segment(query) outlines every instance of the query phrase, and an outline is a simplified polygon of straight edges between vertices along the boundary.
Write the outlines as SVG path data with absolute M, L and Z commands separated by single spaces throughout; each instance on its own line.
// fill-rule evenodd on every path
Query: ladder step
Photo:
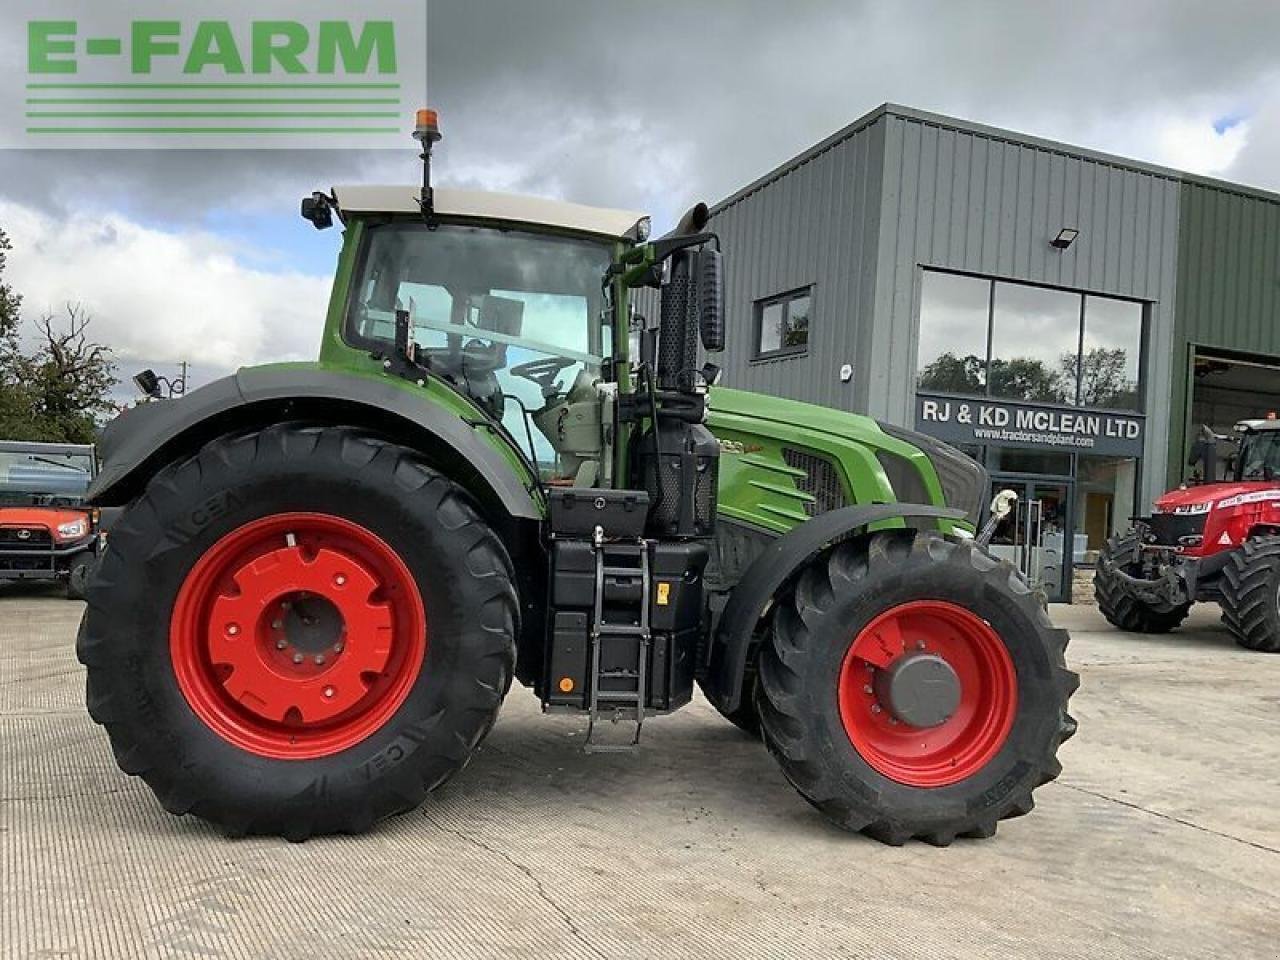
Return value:
M 617 576 L 638 577 L 642 576 L 643 570 L 639 567 L 613 567 L 607 566 L 602 569 L 605 575 Z
M 611 703 L 635 705 L 642 703 L 642 694 L 636 691 L 626 691 L 598 690 L 596 698 L 598 703 Z
M 600 623 L 597 626 L 597 636 L 635 636 L 639 637 L 647 635 L 648 630 L 641 626 L 620 624 Z
M 617 670 L 607 670 L 599 672 L 599 677 L 603 679 L 639 679 L 639 670 L 619 669 Z

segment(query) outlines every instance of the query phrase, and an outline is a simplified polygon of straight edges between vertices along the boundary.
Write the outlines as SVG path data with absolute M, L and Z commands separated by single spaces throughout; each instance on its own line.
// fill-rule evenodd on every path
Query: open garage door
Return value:
M 1221 353 L 1197 348 L 1194 355 L 1193 368 L 1194 375 L 1191 398 L 1191 417 L 1188 442 L 1192 442 L 1203 426 L 1209 426 L 1216 434 L 1229 435 L 1234 424 L 1241 420 L 1265 418 L 1270 412 L 1280 413 L 1280 358 L 1259 356 L 1245 358 L 1235 354 Z M 1231 450 L 1219 445 L 1220 465 Z M 1183 450 L 1180 455 L 1185 458 L 1189 451 Z

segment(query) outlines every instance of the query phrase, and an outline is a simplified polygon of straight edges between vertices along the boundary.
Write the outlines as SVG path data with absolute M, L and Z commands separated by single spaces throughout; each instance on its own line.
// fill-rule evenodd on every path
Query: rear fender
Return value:
M 864 530 L 871 524 L 891 519 L 932 520 L 939 529 L 951 526 L 945 521 L 964 520 L 965 514 L 960 510 L 933 506 L 900 504 L 857 504 L 828 512 L 799 525 L 774 541 L 756 558 L 732 591 L 717 625 L 711 646 L 705 691 L 723 713 L 738 709 L 743 693 L 745 674 L 752 650 L 758 644 L 757 627 L 778 593 L 806 564 L 840 538 Z
M 492 515 L 537 521 L 542 515 L 530 492 L 532 476 L 522 475 L 496 447 L 479 436 L 476 426 L 418 389 L 408 389 L 386 378 L 354 375 L 310 364 L 249 368 L 205 386 L 178 400 L 143 404 L 125 412 L 105 428 L 98 445 L 104 467 L 89 487 L 88 502 L 101 507 L 123 506 L 137 496 L 156 472 L 175 460 L 194 454 L 204 443 L 231 430 L 249 429 L 288 419 L 310 419 L 368 426 L 407 446 L 420 449 L 435 465 L 469 490 Z

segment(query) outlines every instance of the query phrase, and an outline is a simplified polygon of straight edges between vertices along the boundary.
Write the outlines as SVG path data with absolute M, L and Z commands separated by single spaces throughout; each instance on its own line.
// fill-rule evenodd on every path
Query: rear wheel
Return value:
M 1247 649 L 1273 653 L 1280 652 L 1280 537 L 1261 537 L 1248 540 L 1228 557 L 1221 580 L 1223 619 L 1239 644 Z
M 1067 633 L 1050 625 L 1040 597 L 1009 567 L 967 543 L 924 532 L 899 531 L 875 534 L 844 543 L 811 564 L 775 608 L 771 637 L 761 652 L 758 700 L 764 739 L 791 783 L 833 823 L 896 845 L 915 836 L 942 846 L 958 836 L 992 836 L 998 820 L 1031 811 L 1033 789 L 1058 775 L 1057 749 L 1076 729 L 1065 708 L 1078 680 L 1063 664 Z
M 161 472 L 119 520 L 91 585 L 77 650 L 88 669 L 87 700 L 92 717 L 106 727 L 121 769 L 144 778 L 170 813 L 194 813 L 233 834 L 271 833 L 299 840 L 313 834 L 362 831 L 382 817 L 411 808 L 465 764 L 495 718 L 513 670 L 518 607 L 508 555 L 458 487 L 425 465 L 415 453 L 351 429 L 287 424 L 211 442 L 194 458 Z
M 1192 603 L 1155 606 L 1142 601 L 1130 594 L 1118 574 L 1122 572 L 1141 577 L 1142 571 L 1128 559 L 1133 556 L 1138 534 L 1132 530 L 1123 535 L 1110 538 L 1099 555 L 1095 569 L 1094 590 L 1099 610 L 1112 625 L 1124 631 L 1156 634 L 1169 632 L 1179 626 L 1187 617 Z

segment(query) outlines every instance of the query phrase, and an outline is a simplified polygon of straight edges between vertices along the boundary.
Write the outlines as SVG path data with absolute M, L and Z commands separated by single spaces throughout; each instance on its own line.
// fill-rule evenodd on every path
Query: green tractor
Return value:
M 986 474 L 977 463 L 935 440 L 853 414 L 714 386 L 718 370 L 702 358 L 724 348 L 723 259 L 700 204 L 667 237 L 650 241 L 647 218 L 619 210 L 430 187 L 430 150 L 440 136 L 432 112 L 418 119 L 424 171 L 422 186 L 341 188 L 303 200 L 303 215 L 319 228 L 341 219 L 345 232 L 318 362 L 249 367 L 187 395 L 130 409 L 105 429 L 92 503 L 124 508 L 91 583 L 78 641 L 91 716 L 106 728 L 120 768 L 144 779 L 170 813 L 198 815 L 232 835 L 353 833 L 418 805 L 469 761 L 492 726 L 514 677 L 536 693 L 545 712 L 587 716 L 589 749 L 631 749 L 644 721 L 690 703 L 695 683 L 719 712 L 766 745 L 799 793 L 838 826 L 891 843 L 991 836 L 999 820 L 1029 812 L 1034 789 L 1058 775 L 1057 748 L 1075 729 L 1065 707 L 1078 681 L 1064 664 L 1067 633 L 1050 625 L 1041 594 L 984 549 Z M 638 315 L 639 299 L 652 298 L 656 322 Z

